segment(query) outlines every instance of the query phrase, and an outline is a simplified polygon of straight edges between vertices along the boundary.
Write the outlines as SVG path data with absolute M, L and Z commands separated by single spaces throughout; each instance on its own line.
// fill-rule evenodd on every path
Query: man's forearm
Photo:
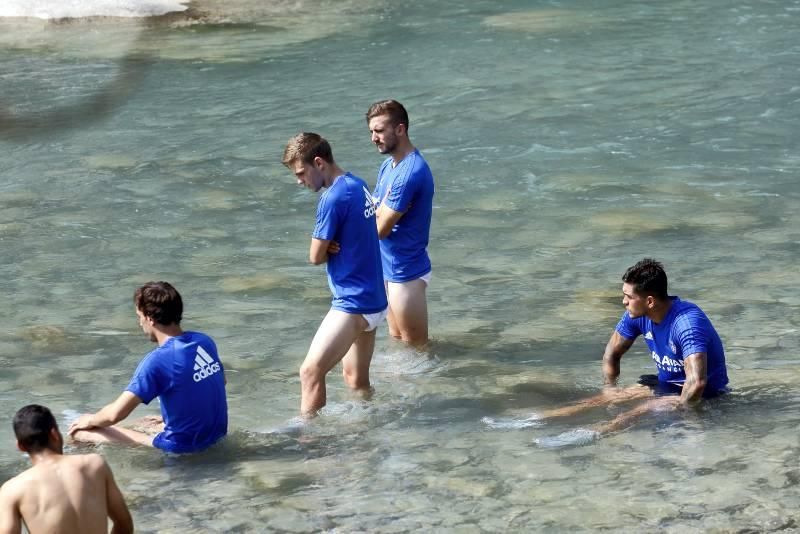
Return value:
M 685 405 L 693 404 L 701 400 L 706 384 L 704 380 L 697 380 L 692 377 L 687 377 L 683 385 L 681 393 L 681 403 Z
M 615 385 L 620 372 L 620 362 L 621 358 L 612 354 L 604 354 L 603 358 L 603 362 L 604 384 Z
M 107 427 L 115 424 L 125 418 L 123 417 L 116 408 L 114 403 L 107 405 L 97 412 L 91 415 L 91 424 L 95 427 Z

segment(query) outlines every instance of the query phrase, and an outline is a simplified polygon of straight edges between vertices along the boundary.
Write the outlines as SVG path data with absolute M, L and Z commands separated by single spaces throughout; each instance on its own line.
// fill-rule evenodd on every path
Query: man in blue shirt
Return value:
M 326 404 L 325 376 L 342 360 L 344 380 L 350 388 L 363 392 L 370 392 L 369 369 L 374 349 L 376 327 L 384 319 L 388 303 L 383 283 L 375 215 L 376 207 L 366 183 L 361 179 L 344 171 L 335 163 L 329 143 L 316 133 L 300 133 L 288 141 L 282 162 L 295 176 L 298 184 L 317 192 L 326 187 L 318 202 L 315 226 L 310 244 L 309 261 L 315 265 L 327 263 L 328 282 L 333 296 L 331 307 L 318 329 L 300 369 L 301 391 L 301 415 L 312 416 Z
M 112 442 L 153 446 L 167 452 L 178 453 L 198 452 L 214 444 L 227 433 L 227 407 L 224 372 L 214 341 L 207 335 L 197 332 L 183 331 L 180 326 L 183 309 L 181 296 L 173 286 L 166 282 L 149 282 L 136 290 L 134 297 L 136 313 L 143 332 L 159 346 L 146 356 L 139 365 L 125 391 L 115 400 L 96 413 L 82 415 L 69 426 L 69 433 L 75 440 L 95 443 Z M 155 397 L 159 398 L 162 417 L 143 418 L 135 423 L 140 431 L 115 425 L 125 419 L 140 403 L 149 404 Z
M 593 438 L 603 433 L 620 429 L 648 411 L 692 405 L 703 399 L 717 396 L 727 391 L 728 378 L 722 342 L 707 316 L 696 305 L 667 294 L 667 276 L 661 263 L 647 257 L 629 268 L 622 277 L 623 304 L 626 310 L 606 346 L 603 357 L 603 374 L 607 388 L 603 393 L 568 407 L 542 412 L 537 418 L 573 415 L 588 408 L 627 401 L 651 398 L 646 402 L 621 414 L 609 422 L 596 425 L 590 430 L 583 430 L 578 434 L 579 439 Z M 615 388 L 620 371 L 620 361 L 639 335 L 643 336 L 657 369 L 657 375 L 642 375 L 636 385 L 623 388 Z M 576 436 L 574 431 L 564 439 Z M 559 444 L 558 438 L 544 438 L 552 440 Z
M 374 198 L 378 206 L 376 217 L 382 259 L 383 277 L 386 282 L 389 305 L 388 320 L 390 335 L 416 347 L 423 347 L 428 341 L 428 319 L 426 290 L 431 274 L 431 263 L 426 250 L 429 240 L 434 190 L 433 176 L 427 163 L 408 137 L 409 118 L 405 108 L 394 99 L 373 103 L 366 115 L 372 141 L 381 153 L 389 155 L 379 169 Z

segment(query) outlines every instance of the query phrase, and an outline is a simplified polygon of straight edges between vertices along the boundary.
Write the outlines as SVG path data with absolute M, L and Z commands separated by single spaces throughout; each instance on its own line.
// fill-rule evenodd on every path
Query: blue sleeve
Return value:
M 628 313 L 626 310 L 616 327 L 616 331 L 623 337 L 627 339 L 634 339 L 642 333 L 639 321 L 630 318 Z
M 148 404 L 165 390 L 167 386 L 167 381 L 166 374 L 159 364 L 157 356 L 158 348 L 147 356 L 139 365 L 126 389 L 141 399 L 144 404 Z
M 418 180 L 416 178 L 419 174 L 418 170 L 414 164 L 415 160 L 409 160 L 403 167 L 394 179 L 391 185 L 388 196 L 385 203 L 388 207 L 395 211 L 403 213 L 407 211 L 419 188 Z
M 314 238 L 322 240 L 333 240 L 335 236 L 343 218 L 339 212 L 338 206 L 339 202 L 334 190 L 330 189 L 321 196 L 318 204 L 316 218 L 316 224 L 312 236 Z
M 696 353 L 706 353 L 707 355 L 710 336 L 711 326 L 707 318 L 698 310 L 692 310 L 676 320 L 673 329 L 672 334 L 677 346 L 679 346 L 682 357 L 686 357 Z

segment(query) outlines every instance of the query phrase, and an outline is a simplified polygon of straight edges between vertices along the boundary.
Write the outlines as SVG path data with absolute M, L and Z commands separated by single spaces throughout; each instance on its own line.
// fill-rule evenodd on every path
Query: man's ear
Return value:
M 395 134 L 399 136 L 407 136 L 407 125 L 400 123 L 395 128 Z
M 327 164 L 327 163 L 324 159 L 318 156 L 313 159 L 313 163 L 316 168 L 322 172 Z
M 655 298 L 652 296 L 647 296 L 646 299 L 646 303 L 648 308 L 653 308 L 655 304 Z

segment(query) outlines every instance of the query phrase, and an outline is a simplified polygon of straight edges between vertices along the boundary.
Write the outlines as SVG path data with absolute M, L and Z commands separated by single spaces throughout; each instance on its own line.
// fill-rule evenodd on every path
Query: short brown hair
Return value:
M 157 282 L 149 282 L 138 288 L 134 294 L 134 302 L 136 309 L 140 311 L 146 317 L 162 325 L 180 324 L 182 317 L 183 306 L 181 297 L 177 290 L 167 282 L 159 281 Z
M 371 105 L 367 112 L 366 116 L 367 124 L 374 117 L 384 115 L 388 115 L 392 125 L 396 127 L 400 124 L 404 124 L 407 131 L 409 127 L 409 120 L 407 112 L 403 105 L 392 99 L 375 102 Z
M 327 140 L 322 137 L 318 134 L 309 132 L 302 132 L 289 139 L 285 148 L 282 159 L 282 163 L 287 167 L 296 161 L 300 161 L 304 163 L 311 163 L 317 156 L 330 163 L 334 163 L 331 147 Z
M 49 409 L 41 405 L 32 404 L 19 409 L 16 413 L 13 420 L 13 427 L 16 438 L 20 446 L 25 452 L 32 453 L 36 453 L 48 448 L 50 436 L 50 431 L 54 428 L 58 428 L 54 417 Z

